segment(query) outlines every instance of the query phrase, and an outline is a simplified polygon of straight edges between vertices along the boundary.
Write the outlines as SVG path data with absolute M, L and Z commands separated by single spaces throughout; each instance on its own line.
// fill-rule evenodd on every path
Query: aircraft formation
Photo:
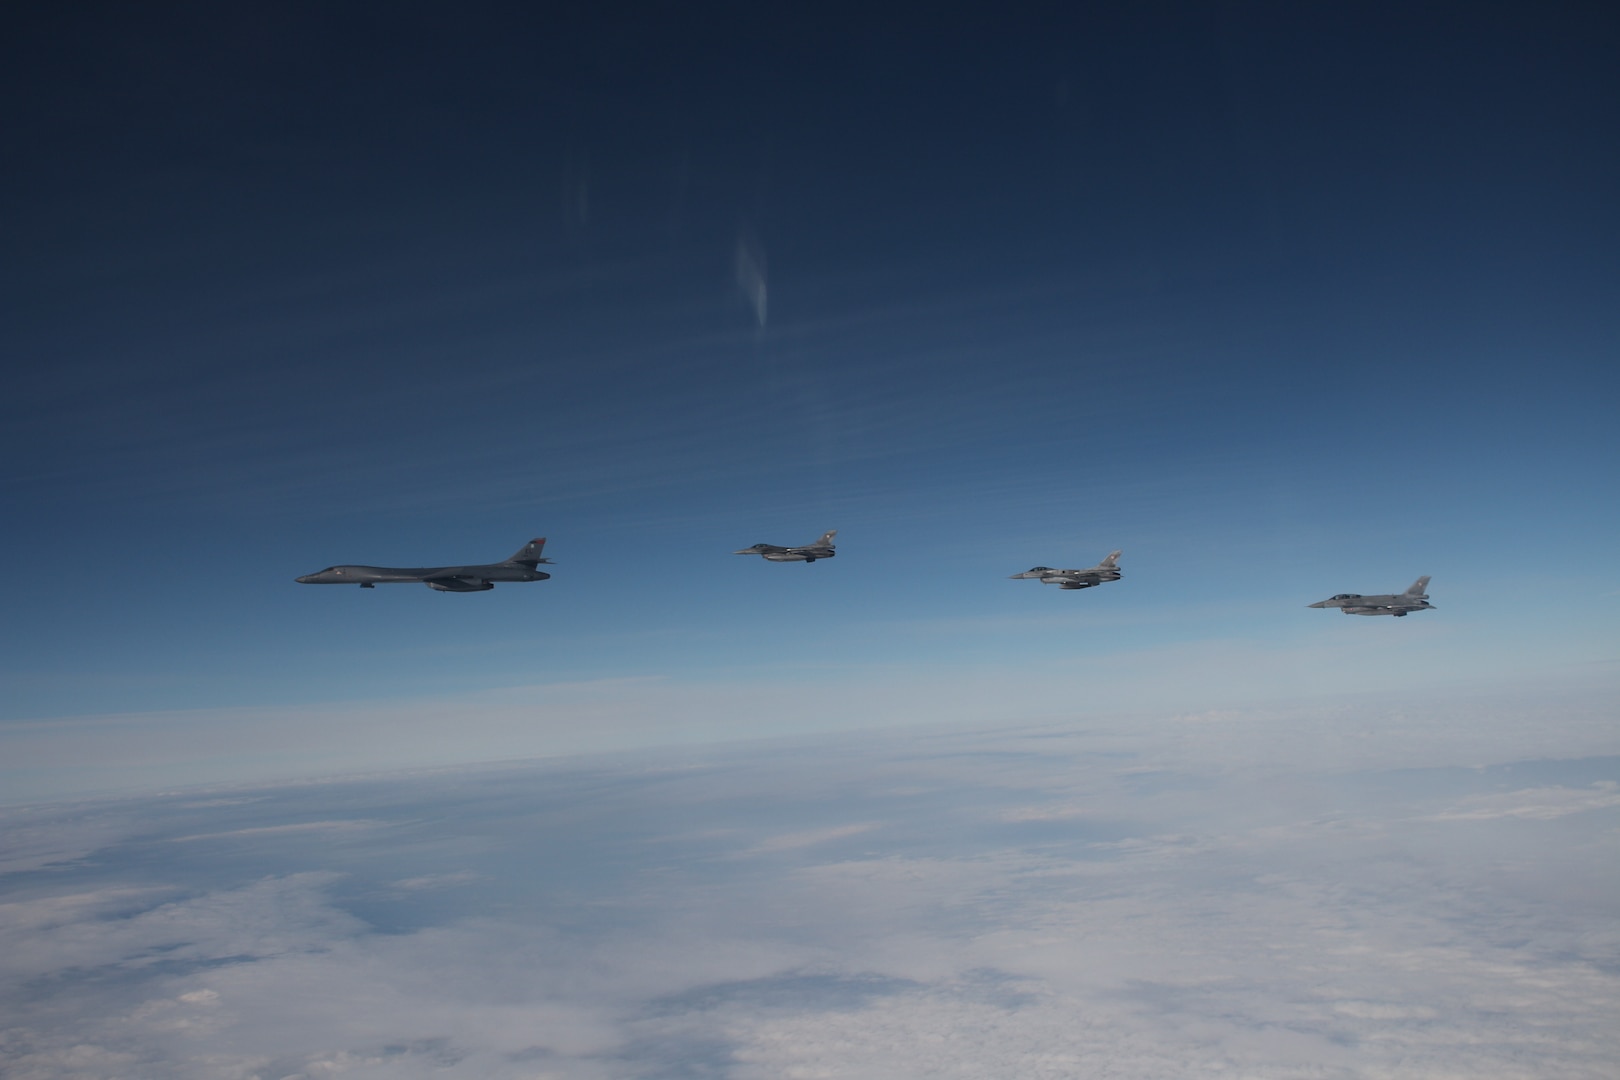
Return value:
M 362 565 L 337 565 L 294 579 L 303 584 L 354 584 L 371 589 L 377 584 L 420 583 L 441 592 L 474 592 L 492 590 L 496 583 L 541 581 L 551 576 L 537 567 L 552 561 L 542 556 L 546 538 L 533 539 L 512 556 L 498 563 L 434 567 L 397 568 Z M 1433 610 L 1426 591 L 1430 576 L 1424 575 L 1402 593 L 1369 595 L 1342 593 L 1307 606 L 1311 608 L 1337 608 L 1347 615 L 1388 615 L 1402 618 L 1414 611 Z M 1058 569 L 1039 565 L 1010 579 L 1033 579 L 1067 590 L 1085 589 L 1121 579 L 1122 573 L 1116 562 L 1123 552 L 1115 549 L 1094 566 L 1086 569 Z M 784 547 L 760 542 L 732 553 L 738 555 L 757 555 L 770 562 L 814 562 L 835 557 L 836 530 L 829 530 L 810 545 Z

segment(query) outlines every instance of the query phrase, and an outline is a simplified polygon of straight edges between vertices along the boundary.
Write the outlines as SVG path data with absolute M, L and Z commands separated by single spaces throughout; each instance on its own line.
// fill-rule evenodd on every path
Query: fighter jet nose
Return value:
M 311 575 L 305 575 L 295 578 L 295 583 L 311 583 L 310 579 Z
M 1327 603 L 1326 601 L 1322 601 L 1307 605 L 1310 608 L 1316 608 L 1318 609 L 1326 607 Z

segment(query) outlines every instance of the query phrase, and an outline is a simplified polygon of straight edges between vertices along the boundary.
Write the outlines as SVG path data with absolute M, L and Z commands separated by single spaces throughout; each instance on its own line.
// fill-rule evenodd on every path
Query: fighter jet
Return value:
M 780 562 L 801 561 L 812 563 L 818 559 L 831 558 L 835 556 L 834 541 L 836 530 L 830 530 L 812 544 L 800 547 L 782 547 L 763 543 L 759 543 L 732 553 L 739 555 L 758 555 L 768 561 Z
M 295 579 L 300 584 L 355 584 L 368 589 L 379 583 L 423 583 L 437 591 L 458 593 L 491 590 L 496 582 L 522 582 L 546 580 L 552 575 L 537 569 L 538 564 L 550 564 L 552 560 L 540 557 L 546 538 L 533 539 L 507 560 L 501 563 L 421 568 L 399 568 L 352 565 L 333 566 Z
M 1098 565 L 1087 569 L 1056 569 L 1039 565 L 1026 572 L 1012 575 L 1011 579 L 1037 579 L 1046 584 L 1056 584 L 1067 591 L 1094 587 L 1102 583 L 1119 580 L 1122 575 L 1115 562 L 1122 552 L 1117 550 L 1107 555 Z
M 1426 575 L 1416 580 L 1404 593 L 1396 595 L 1388 594 L 1363 596 L 1359 594 L 1338 594 L 1326 600 L 1307 605 L 1312 608 L 1338 608 L 1348 615 L 1390 615 L 1403 618 L 1412 611 L 1431 610 L 1426 589 L 1430 577 Z

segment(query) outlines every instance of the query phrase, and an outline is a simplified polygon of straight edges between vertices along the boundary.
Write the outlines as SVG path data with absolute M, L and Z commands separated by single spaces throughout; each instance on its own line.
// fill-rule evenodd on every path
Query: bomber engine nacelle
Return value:
M 495 588 L 492 582 L 427 581 L 427 585 L 434 590 L 448 592 L 462 592 L 485 591 Z

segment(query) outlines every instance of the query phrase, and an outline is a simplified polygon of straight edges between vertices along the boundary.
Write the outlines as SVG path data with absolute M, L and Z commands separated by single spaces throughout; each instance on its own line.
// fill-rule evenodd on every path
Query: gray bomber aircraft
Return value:
M 733 552 L 738 555 L 758 555 L 768 561 L 780 562 L 799 561 L 811 563 L 819 559 L 835 557 L 834 540 L 837 530 L 830 530 L 824 534 L 814 543 L 800 547 L 783 547 L 761 543 Z
M 1348 615 L 1389 615 L 1401 618 L 1414 611 L 1431 610 L 1426 590 L 1430 577 L 1426 575 L 1421 577 L 1402 594 L 1361 595 L 1357 594 L 1338 594 L 1326 600 L 1307 605 L 1312 608 L 1338 608 Z
M 437 591 L 458 593 L 491 590 L 496 582 L 529 582 L 549 579 L 551 575 L 536 568 L 540 563 L 550 564 L 552 560 L 540 557 L 546 538 L 533 539 L 507 560 L 499 563 L 425 568 L 398 568 L 357 565 L 340 565 L 296 578 L 297 583 L 316 584 L 357 584 L 362 588 L 371 588 L 378 583 L 422 583 Z
M 1038 566 L 1026 572 L 1012 575 L 1011 579 L 1038 579 L 1043 583 L 1059 585 L 1061 589 L 1072 590 L 1094 587 L 1102 583 L 1119 580 L 1122 575 L 1117 565 L 1117 559 L 1122 553 L 1119 549 L 1108 554 L 1097 566 L 1085 569 L 1058 569 L 1042 566 Z

